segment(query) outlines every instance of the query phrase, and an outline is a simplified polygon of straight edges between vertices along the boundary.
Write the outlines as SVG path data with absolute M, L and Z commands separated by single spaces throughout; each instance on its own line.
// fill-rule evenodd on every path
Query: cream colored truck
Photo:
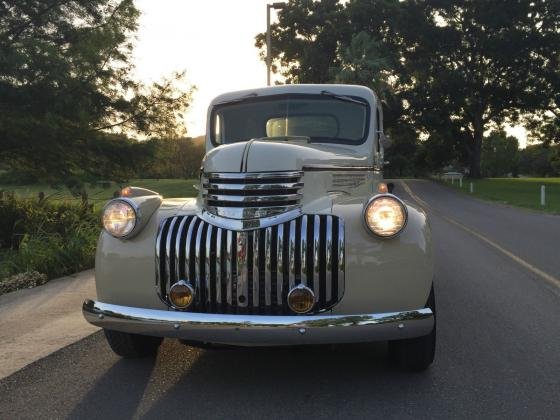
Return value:
M 219 344 L 257 346 L 389 341 L 389 354 L 405 368 L 425 369 L 433 362 L 435 345 L 435 311 L 431 238 L 425 212 L 391 193 L 382 178 L 383 148 L 387 141 L 383 133 L 381 103 L 369 88 L 346 85 L 286 85 L 222 94 L 211 103 L 208 113 L 205 157 L 202 163 L 198 198 L 166 199 L 151 191 L 130 187 L 104 207 L 103 228 L 98 244 L 95 271 L 98 301 L 85 300 L 82 311 L 89 322 L 103 328 L 110 346 L 118 355 L 129 357 L 155 354 L 163 337 L 178 338 L 189 344 Z

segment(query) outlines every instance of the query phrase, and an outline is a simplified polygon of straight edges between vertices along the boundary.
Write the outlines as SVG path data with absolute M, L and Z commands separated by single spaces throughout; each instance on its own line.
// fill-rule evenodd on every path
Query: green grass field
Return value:
M 157 192 L 167 198 L 188 197 L 195 197 L 197 192 L 192 185 L 198 184 L 198 180 L 194 179 L 136 179 L 130 181 L 129 185 L 146 188 Z M 18 198 L 25 198 L 34 199 L 38 197 L 39 192 L 44 192 L 48 200 L 57 201 L 72 201 L 79 202 L 81 198 L 72 196 L 67 188 L 54 189 L 46 185 L 37 184 L 21 186 L 5 185 L 0 185 L 0 191 L 13 191 Z M 120 189 L 118 185 L 112 183 L 105 188 L 97 186 L 87 188 L 90 201 L 94 203 L 96 208 L 103 206 L 105 202 L 113 197 L 114 192 Z
M 474 190 L 473 195 L 480 198 L 526 208 L 553 213 L 560 214 L 560 178 L 493 178 L 489 179 L 475 180 L 464 179 L 463 184 L 461 189 L 457 180 L 452 185 L 450 181 L 444 183 L 449 186 L 469 194 L 470 184 L 472 181 Z M 540 205 L 540 193 L 541 185 L 545 185 L 546 197 L 545 207 Z

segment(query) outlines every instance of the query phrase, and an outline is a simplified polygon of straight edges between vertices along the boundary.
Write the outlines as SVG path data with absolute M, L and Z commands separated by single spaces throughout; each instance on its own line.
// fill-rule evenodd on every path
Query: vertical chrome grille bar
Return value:
M 289 249 L 288 253 L 289 259 L 289 291 L 295 286 L 296 264 L 296 221 L 292 220 L 289 224 Z
M 341 297 L 344 289 L 345 261 L 345 236 L 344 221 L 341 217 L 338 220 L 338 295 L 337 300 Z
M 202 280 L 201 275 L 201 262 L 202 264 L 201 255 L 201 248 L 202 236 L 205 223 L 201 221 L 198 226 L 196 234 L 195 257 L 194 266 L 195 264 L 195 302 L 201 305 L 204 303 L 203 290 Z
M 313 231 L 313 285 L 312 289 L 317 297 L 319 296 L 320 284 L 319 280 L 320 266 L 319 267 L 320 257 L 319 259 L 320 245 L 319 241 L 320 239 L 320 217 L 317 215 L 314 216 Z
M 272 242 L 271 244 L 272 232 L 272 227 L 267 227 L 265 233 L 265 264 L 264 271 L 265 277 L 264 281 L 265 285 L 265 304 L 267 309 L 271 306 L 272 300 L 271 272 L 271 250 Z
M 195 287 L 196 281 L 194 278 L 194 274 L 193 263 L 191 255 L 193 252 L 193 233 L 197 222 L 197 218 L 192 218 L 189 224 L 187 232 L 187 236 L 185 244 L 185 274 L 188 280 L 193 288 Z
M 212 243 L 211 238 L 212 238 L 213 226 L 208 224 L 206 235 L 206 239 L 205 243 L 206 247 L 205 260 L 205 282 L 206 302 L 207 308 L 210 308 L 212 303 L 211 282 L 211 267 L 213 263 L 213 260 L 211 251 L 212 247 L 211 248 Z
M 301 271 L 301 283 L 307 286 L 308 282 L 307 275 L 307 263 L 306 259 L 307 251 L 307 220 L 308 218 L 305 214 L 301 219 L 300 249 Z
M 171 244 L 173 233 L 174 228 L 177 221 L 177 217 L 173 217 L 171 221 L 166 240 L 166 249 L 165 270 L 166 276 L 168 280 L 168 283 L 172 283 L 173 279 L 172 277 L 174 273 L 172 273 L 171 266 L 172 244 Z M 166 291 L 168 291 L 168 287 L 167 289 Z
M 259 240 L 258 229 L 253 232 L 253 238 L 252 265 L 252 300 L 251 304 L 254 308 L 254 309 L 258 310 L 260 304 L 259 293 L 259 283 L 260 279 L 259 266 L 258 262 L 259 260 Z
M 327 304 L 331 302 L 332 298 L 332 216 L 328 215 L 330 216 L 326 216 L 326 231 L 325 258 L 326 266 L 325 270 L 326 282 L 325 299 Z
M 226 299 L 228 306 L 232 305 L 232 263 L 233 245 L 234 247 L 233 240 L 233 232 L 229 230 L 227 231 L 226 248 L 226 257 L 225 255 L 226 261 Z
M 176 237 L 175 244 L 175 271 L 176 279 L 178 280 L 182 279 L 183 274 L 180 269 L 181 263 L 184 263 L 184 258 L 185 257 L 181 258 L 182 249 L 181 248 L 181 240 L 184 239 L 183 231 L 185 223 L 188 221 L 189 217 L 185 217 L 183 216 L 179 225 L 178 230 Z
M 218 306 L 222 304 L 222 293 L 221 295 L 222 288 L 221 283 L 222 285 L 222 269 L 221 271 L 222 263 L 222 252 L 221 254 L 222 246 L 222 228 L 217 228 L 216 238 L 215 245 L 216 253 L 215 270 L 216 274 L 215 281 L 216 294 L 215 292 L 216 299 L 216 303 Z
M 277 235 L 277 298 L 277 304 L 281 309 L 283 302 L 283 298 L 282 294 L 283 290 L 283 254 L 284 234 L 283 236 L 284 229 L 284 225 L 282 224 L 277 227 L 278 232 Z
M 237 250 L 236 254 L 237 254 L 236 262 L 237 266 L 237 294 L 236 292 L 237 304 L 240 307 L 247 307 L 248 301 L 248 263 L 247 259 L 248 241 L 248 232 L 237 232 L 237 238 L 236 242 Z
M 156 239 L 156 290 L 160 293 L 162 297 L 166 297 L 166 288 L 170 280 L 162 273 L 162 244 L 163 234 L 167 227 L 170 222 L 170 219 L 166 219 L 161 225 Z M 164 262 L 166 257 L 164 256 Z

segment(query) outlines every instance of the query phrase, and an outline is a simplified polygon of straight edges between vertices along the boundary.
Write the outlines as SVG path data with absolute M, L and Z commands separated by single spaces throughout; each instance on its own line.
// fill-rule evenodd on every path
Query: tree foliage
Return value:
M 521 116 L 533 115 L 532 124 L 542 137 L 555 139 L 558 133 L 559 90 L 560 12 L 558 3 L 544 0 L 489 1 L 483 0 L 352 0 L 345 3 L 292 0 L 279 13 L 278 23 L 272 26 L 272 54 L 276 69 L 284 75 L 288 83 L 318 83 L 331 82 L 356 83 L 372 87 L 379 93 L 388 111 L 388 125 L 411 124 L 427 141 L 417 151 L 440 160 L 433 163 L 442 166 L 451 158 L 469 165 L 471 176 L 479 177 L 484 133 L 500 127 L 506 122 L 518 122 Z M 256 37 L 256 46 L 263 48 L 264 33 Z M 430 152 L 431 145 L 438 150 Z M 553 93 L 544 96 L 543 91 Z
M 131 75 L 132 36 L 137 27 L 138 11 L 131 0 L 5 0 L 0 3 L 0 161 L 12 167 L 22 168 L 35 173 L 43 180 L 56 181 L 77 174 L 109 176 L 108 172 L 121 170 L 115 162 L 111 165 L 106 162 L 105 150 L 115 151 L 114 138 L 106 134 L 120 132 L 129 135 L 154 135 L 177 136 L 185 133 L 179 119 L 190 101 L 191 89 L 184 87 L 183 74 L 175 74 L 160 83 L 147 86 L 134 80 Z M 120 159 L 124 162 L 130 157 L 122 155 Z

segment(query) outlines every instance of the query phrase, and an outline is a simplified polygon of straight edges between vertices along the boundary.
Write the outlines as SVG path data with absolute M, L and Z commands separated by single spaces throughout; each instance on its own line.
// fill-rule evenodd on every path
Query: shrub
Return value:
M 21 200 L 9 196 L 0 201 L 0 282 L 5 283 L 7 278 L 16 274 L 35 271 L 46 275 L 49 279 L 82 270 L 93 266 L 96 242 L 99 234 L 99 215 L 93 212 L 90 207 L 66 203 L 56 204 L 34 200 Z

